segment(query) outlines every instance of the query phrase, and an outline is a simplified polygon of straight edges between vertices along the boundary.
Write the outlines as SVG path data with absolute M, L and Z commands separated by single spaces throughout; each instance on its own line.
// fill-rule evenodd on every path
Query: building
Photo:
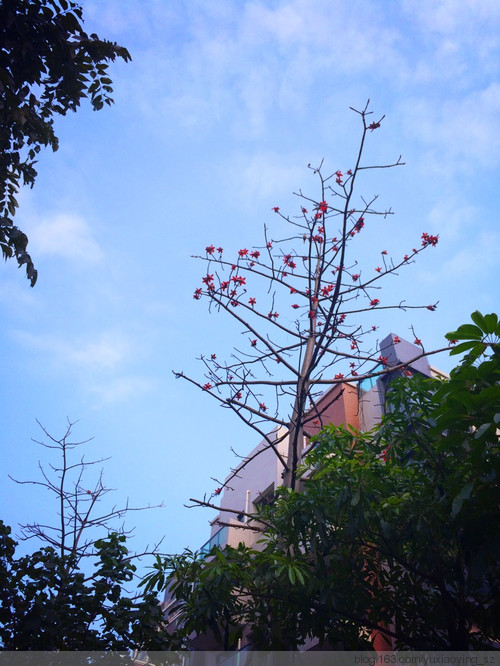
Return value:
M 241 542 L 254 547 L 260 535 L 247 528 L 245 514 L 254 512 L 259 504 L 271 501 L 277 487 L 282 484 L 283 467 L 273 450 L 263 441 L 247 454 L 250 462 L 243 461 L 237 470 L 237 476 L 232 473 L 226 479 L 220 505 L 224 510 L 211 521 L 211 537 L 200 549 L 207 552 L 215 545 L 222 546 L 227 545 L 236 546 Z M 306 428 L 314 435 L 326 424 L 349 425 L 363 431 L 369 430 L 379 422 L 385 411 L 385 395 L 391 381 L 402 374 L 402 370 L 398 369 L 376 376 L 370 377 L 356 384 L 346 382 L 334 385 L 317 400 L 318 410 L 322 415 L 320 419 L 312 418 Z M 426 357 L 416 358 L 422 354 L 422 348 L 390 334 L 380 343 L 380 352 L 389 367 L 404 366 L 411 373 L 430 377 L 447 376 L 431 366 Z M 277 445 L 280 454 L 286 457 L 289 443 L 285 437 Z M 383 371 L 384 366 L 380 363 L 369 374 Z M 304 454 L 309 446 L 309 441 L 304 439 Z M 276 431 L 275 437 L 278 441 L 283 431 Z
M 317 401 L 317 413 L 322 414 L 317 419 L 313 413 L 307 423 L 308 434 L 316 434 L 327 424 L 350 426 L 363 431 L 370 430 L 379 422 L 386 409 L 386 394 L 391 381 L 404 373 L 419 374 L 427 377 L 446 376 L 431 366 L 419 347 L 402 339 L 391 333 L 380 344 L 380 363 L 367 374 L 372 375 L 357 383 L 341 382 L 327 389 Z M 284 467 L 274 451 L 265 440 L 254 448 L 233 472 L 226 477 L 220 503 L 221 512 L 211 521 L 211 536 L 199 551 L 208 553 L 214 545 L 221 547 L 228 546 L 237 547 L 240 542 L 252 548 L 259 548 L 261 533 L 247 517 L 256 511 L 259 505 L 273 501 L 276 489 L 282 484 Z M 286 458 L 288 451 L 288 441 L 285 431 L 280 428 L 273 433 L 277 449 L 282 457 Z M 198 637 L 196 649 L 213 650 L 218 648 L 209 637 Z M 173 610 L 176 605 L 169 600 L 167 592 L 165 603 L 168 623 L 175 623 L 175 613 L 168 617 L 169 608 Z M 376 649 L 390 649 L 381 636 L 374 636 L 373 641 Z M 309 439 L 304 438 L 303 455 L 307 452 L 310 445 Z M 303 649 L 314 649 L 314 641 Z M 379 375 L 386 367 L 390 369 Z

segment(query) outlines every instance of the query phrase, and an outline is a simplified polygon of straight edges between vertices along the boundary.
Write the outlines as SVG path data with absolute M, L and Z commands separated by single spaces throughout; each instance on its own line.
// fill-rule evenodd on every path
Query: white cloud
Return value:
M 14 337 L 24 346 L 43 355 L 45 359 L 52 359 L 58 366 L 66 368 L 70 366 L 79 370 L 96 371 L 113 370 L 127 361 L 131 353 L 132 345 L 125 335 L 113 331 L 107 331 L 94 338 L 75 336 L 72 340 L 69 335 L 64 338 L 51 334 L 37 334 L 22 332 L 15 333 Z
M 443 100 L 416 98 L 408 99 L 400 108 L 408 134 L 414 136 L 426 146 L 427 154 L 422 156 L 422 160 L 428 161 L 428 167 L 442 173 L 444 177 L 454 176 L 458 172 L 471 174 L 475 167 L 490 168 L 496 166 L 500 158 L 500 83 L 495 82 L 482 89 L 473 91 L 466 95 Z
M 135 398 L 146 393 L 152 392 L 156 384 L 152 381 L 138 376 L 122 376 L 106 381 L 102 381 L 89 384 L 88 391 L 96 397 L 100 406 L 127 400 L 133 397 Z
M 94 238 L 87 222 L 82 216 L 72 213 L 55 213 L 55 214 L 36 217 L 28 220 L 26 226 L 30 242 L 30 250 L 34 256 L 47 255 L 56 255 L 69 260 L 90 263 L 98 262 L 102 259 L 103 253 L 98 243 Z

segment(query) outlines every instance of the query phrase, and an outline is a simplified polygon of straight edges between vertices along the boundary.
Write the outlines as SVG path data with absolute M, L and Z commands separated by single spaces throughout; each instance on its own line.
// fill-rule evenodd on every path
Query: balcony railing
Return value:
M 208 554 L 211 549 L 215 546 L 223 546 L 227 544 L 228 530 L 228 526 L 223 526 L 198 550 L 202 554 Z

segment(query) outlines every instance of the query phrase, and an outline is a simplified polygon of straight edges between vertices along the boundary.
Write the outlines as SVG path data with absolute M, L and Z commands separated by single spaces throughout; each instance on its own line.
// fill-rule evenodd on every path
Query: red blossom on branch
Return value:
M 295 309 L 299 308 L 299 305 L 297 304 L 292 304 L 291 307 Z
M 375 298 L 370 301 L 370 306 L 373 307 L 374 307 L 380 303 L 379 299 Z
M 336 380 L 340 380 L 344 379 L 344 375 L 341 373 L 339 373 L 334 376 L 335 381 Z
M 256 250 L 250 253 L 250 256 L 254 259 L 258 259 L 260 256 L 260 252 Z
M 253 339 L 252 341 L 251 339 L 251 346 L 254 347 L 257 345 L 257 339 Z
M 360 275 L 361 274 L 354 274 L 351 276 L 353 281 L 355 282 L 359 279 Z
M 424 232 L 421 237 L 422 241 L 422 246 L 425 247 L 428 245 L 430 245 L 434 247 L 438 244 L 439 236 L 436 236 L 430 235 Z
M 207 255 L 208 254 L 213 254 L 214 250 L 215 252 L 215 247 L 212 245 L 205 247 Z
M 193 297 L 195 300 L 199 300 L 200 299 L 202 294 L 202 290 L 201 288 L 197 288 L 194 293 Z
M 248 255 L 248 249 L 244 248 L 246 249 L 240 249 L 238 252 L 239 257 L 244 257 Z
M 213 387 L 212 386 L 211 384 L 207 382 L 207 383 L 204 384 L 202 388 L 204 389 L 202 390 L 209 390 Z
M 415 338 L 414 343 L 416 345 L 421 346 L 422 344 L 421 339 L 417 338 Z
M 435 311 L 437 307 L 436 305 L 430 305 L 426 306 L 426 308 L 427 309 L 431 311 Z
M 239 285 L 245 285 L 246 283 L 246 278 L 241 276 L 234 276 L 231 278 L 233 282 L 237 283 Z
M 272 210 L 276 213 L 278 213 L 280 209 L 277 205 L 276 207 L 273 207 Z
M 380 355 L 378 360 L 384 365 L 387 365 L 388 363 L 388 358 L 386 356 Z
M 249 303 L 252 307 L 255 306 L 256 302 L 256 299 L 252 297 L 253 298 L 250 298 L 248 302 L 249 302 Z
M 354 232 L 359 233 L 361 233 L 360 232 L 364 226 L 364 218 L 362 217 L 360 217 L 356 223 L 354 227 Z
M 259 405 L 259 409 L 264 412 L 267 411 L 267 405 L 266 407 L 265 403 L 260 403 Z
M 375 270 L 376 272 L 381 273 L 382 269 L 381 267 L 376 267 Z
M 369 130 L 373 132 L 376 129 L 380 128 L 380 123 L 378 122 L 372 122 L 368 127 Z

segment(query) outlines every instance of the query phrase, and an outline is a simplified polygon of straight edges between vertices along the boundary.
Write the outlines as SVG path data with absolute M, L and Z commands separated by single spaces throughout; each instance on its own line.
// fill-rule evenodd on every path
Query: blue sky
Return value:
M 36 186 L 21 193 L 18 224 L 27 231 L 40 279 L 33 290 L 13 263 L 2 264 L 0 281 L 2 366 L 1 403 L 2 472 L 0 476 L 2 518 L 8 523 L 49 520 L 56 510 L 47 493 L 10 482 L 7 473 L 21 479 L 37 479 L 37 461 L 48 462 L 47 454 L 30 440 L 41 436 L 36 418 L 54 435 L 64 432 L 67 418 L 76 422 L 75 438 L 95 437 L 88 449 L 88 458 L 110 456 L 104 474 L 118 505 L 128 497 L 132 505 L 165 502 L 165 508 L 131 516 L 137 549 L 164 536 L 163 551 L 172 552 L 200 546 L 208 537 L 211 512 L 183 507 L 190 498 L 210 494 L 235 461 L 231 446 L 243 454 L 256 444 L 253 434 L 194 387 L 173 377 L 173 369 L 202 377 L 202 369 L 196 359 L 202 352 L 227 356 L 240 333 L 220 315 L 208 313 L 205 303 L 191 299 L 205 268 L 190 257 L 212 243 L 233 250 L 262 244 L 263 225 L 276 225 L 273 205 L 294 213 L 297 203 L 291 192 L 301 188 L 314 199 L 317 185 L 306 165 L 324 159 L 328 172 L 352 165 L 360 126 L 349 106 L 361 108 L 369 97 L 376 116 L 386 115 L 382 128 L 371 135 L 366 159 L 387 163 L 402 155 L 406 167 L 365 175 L 361 189 L 367 197 L 379 193 L 381 205 L 396 212 L 359 241 L 359 256 L 377 264 L 381 248 L 397 257 L 416 245 L 423 231 L 440 235 L 440 242 L 388 285 L 387 299 L 439 304 L 438 311 L 386 314 L 378 321 L 382 337 L 391 331 L 410 338 L 412 324 L 428 350 L 443 345 L 443 335 L 468 319 L 471 311 L 498 312 L 500 112 L 500 4 L 495 0 L 83 0 L 86 28 L 129 48 L 133 62 L 111 66 L 116 105 L 97 114 L 86 108 L 57 122 L 60 150 L 41 155 Z M 445 354 L 432 362 L 448 370 L 452 363 Z

